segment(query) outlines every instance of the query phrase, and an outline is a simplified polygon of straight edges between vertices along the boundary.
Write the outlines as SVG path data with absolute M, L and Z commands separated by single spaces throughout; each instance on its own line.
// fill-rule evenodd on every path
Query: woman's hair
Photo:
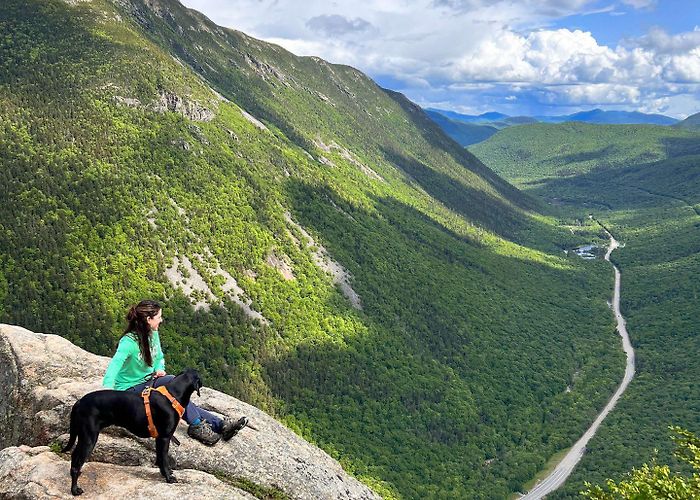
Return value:
M 152 366 L 153 362 L 151 354 L 150 335 L 151 329 L 146 320 L 155 316 L 162 309 L 158 302 L 150 300 L 144 300 L 130 307 L 127 313 L 126 318 L 128 323 L 125 329 L 124 334 L 133 332 L 137 337 L 140 351 L 143 359 L 147 365 Z

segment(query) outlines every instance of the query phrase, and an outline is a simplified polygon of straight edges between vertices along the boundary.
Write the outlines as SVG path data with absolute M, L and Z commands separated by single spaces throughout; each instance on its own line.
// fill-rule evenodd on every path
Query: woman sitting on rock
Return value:
M 161 307 L 156 301 L 144 300 L 130 308 L 126 317 L 128 325 L 118 345 L 117 350 L 108 367 L 103 380 L 103 386 L 108 389 L 125 390 L 140 393 L 148 386 L 158 387 L 164 385 L 175 377 L 171 375 L 166 375 L 164 357 L 161 347 L 158 329 L 163 320 Z M 228 417 L 222 419 L 190 402 L 185 409 L 184 420 L 189 424 L 188 435 L 207 445 L 213 445 L 223 438 L 225 442 L 230 439 L 247 424 L 247 417 L 242 417 L 235 421 Z

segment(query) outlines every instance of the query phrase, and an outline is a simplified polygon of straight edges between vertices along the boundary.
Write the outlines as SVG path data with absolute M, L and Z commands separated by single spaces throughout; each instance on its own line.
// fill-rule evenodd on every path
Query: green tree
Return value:
M 628 499 L 632 500 L 653 499 L 669 499 L 678 500 L 700 498 L 700 439 L 688 431 L 674 426 L 669 428 L 676 434 L 672 438 L 677 447 L 675 456 L 692 467 L 694 473 L 689 477 L 671 471 L 669 465 L 645 464 L 639 469 L 635 468 L 622 480 L 618 483 L 612 480 L 608 480 L 605 489 L 586 483 L 587 490 L 581 492 L 585 497 L 597 500 Z

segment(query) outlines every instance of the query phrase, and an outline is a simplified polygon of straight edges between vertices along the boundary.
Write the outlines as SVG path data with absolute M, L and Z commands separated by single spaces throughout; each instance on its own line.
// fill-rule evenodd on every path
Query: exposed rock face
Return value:
M 294 280 L 295 278 L 292 267 L 291 266 L 286 255 L 282 254 L 282 257 L 278 256 L 275 250 L 271 250 L 268 254 L 266 261 L 268 265 L 278 270 L 286 280 Z
M 241 112 L 244 117 L 245 118 L 254 125 L 261 130 L 265 131 L 268 130 L 266 126 L 259 120 L 245 110 L 241 109 Z
M 246 62 L 257 74 L 265 80 L 269 81 L 271 77 L 278 80 L 287 86 L 291 86 L 288 82 L 288 77 L 278 69 L 263 61 L 258 60 L 251 55 L 247 53 L 243 55 Z
M 23 328 L 0 324 L 0 425 L 0 460 L 0 497 L 40 498 L 69 496 L 69 461 L 41 447 L 59 437 L 65 443 L 70 411 L 74 402 L 88 392 L 98 389 L 109 359 L 88 353 L 59 336 L 34 333 Z M 182 446 L 171 446 L 170 454 L 174 461 L 175 475 L 185 482 L 195 482 L 203 488 L 196 490 L 198 498 L 247 498 L 244 493 L 203 472 L 222 474 L 230 478 L 242 478 L 265 487 L 280 489 L 292 499 L 367 499 L 379 497 L 366 487 L 346 474 L 335 460 L 297 436 L 262 411 L 225 394 L 205 388 L 196 403 L 209 410 L 234 417 L 246 414 L 257 430 L 246 428 L 230 441 L 209 448 L 187 437 L 184 421 L 175 433 Z M 117 482 L 122 489 L 116 497 L 128 497 L 137 491 L 138 481 L 143 480 L 158 498 L 167 495 L 182 496 L 184 490 L 164 482 L 154 467 L 155 448 L 153 439 L 138 439 L 120 428 L 108 428 L 103 432 L 80 481 L 87 494 L 100 494 L 101 483 L 106 488 Z M 14 474 L 18 467 L 27 474 Z M 97 465 L 96 461 L 116 465 Z
M 367 176 L 380 181 L 386 182 L 383 178 L 372 169 L 361 162 L 350 151 L 344 147 L 339 145 L 333 140 L 328 146 L 319 137 L 312 142 L 320 149 L 330 154 L 334 150 L 338 150 L 341 157 L 357 167 Z M 321 163 L 328 164 L 331 166 L 335 166 L 332 162 L 325 157 L 321 156 L 319 160 Z
M 350 272 L 345 269 L 342 265 L 330 258 L 327 250 L 321 245 L 314 241 L 312 237 L 303 227 L 293 220 L 290 213 L 286 211 L 285 216 L 286 221 L 300 232 L 306 240 L 305 244 L 307 248 L 315 248 L 312 254 L 312 258 L 317 266 L 330 274 L 335 284 L 338 285 L 343 294 L 356 309 L 362 310 L 362 303 L 360 297 L 350 284 L 353 278 Z M 290 233 L 293 240 L 299 245 L 300 241 Z
M 229 485 L 206 473 L 194 470 L 180 470 L 177 474 L 178 483 L 168 484 L 163 481 L 158 469 L 154 467 L 137 467 L 90 462 L 84 467 L 80 482 L 86 493 L 83 497 L 94 499 L 143 498 L 145 491 L 152 498 L 205 499 L 217 500 L 222 498 L 238 500 L 255 500 L 253 495 Z M 0 498 L 43 498 L 62 499 L 74 498 L 70 493 L 70 478 L 67 473 L 69 465 L 67 461 L 51 451 L 46 446 L 32 447 L 24 446 L 12 447 L 0 451 Z
M 160 112 L 170 111 L 179 113 L 188 118 L 195 121 L 211 121 L 214 117 L 214 113 L 210 110 L 205 108 L 194 102 L 186 100 L 175 94 L 165 90 L 161 90 L 159 94 L 159 100 L 154 107 L 155 111 Z
M 196 270 L 187 256 L 183 256 L 181 261 L 179 257 L 175 256 L 170 267 L 166 269 L 166 276 L 173 286 L 178 287 L 182 290 L 185 295 L 191 298 L 194 292 L 199 292 L 200 298 L 196 300 L 194 308 L 208 310 L 210 302 L 216 302 L 218 301 L 209 287 L 202 277 Z M 187 274 L 187 279 L 180 270 L 181 266 Z

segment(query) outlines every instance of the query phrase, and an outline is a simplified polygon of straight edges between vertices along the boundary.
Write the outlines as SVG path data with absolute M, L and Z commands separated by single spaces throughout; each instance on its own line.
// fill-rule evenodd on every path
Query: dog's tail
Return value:
M 77 413 L 80 400 L 78 400 L 73 406 L 71 411 L 70 424 L 70 435 L 69 440 L 66 445 L 62 448 L 61 452 L 65 453 L 71 450 L 75 443 L 77 436 Z

